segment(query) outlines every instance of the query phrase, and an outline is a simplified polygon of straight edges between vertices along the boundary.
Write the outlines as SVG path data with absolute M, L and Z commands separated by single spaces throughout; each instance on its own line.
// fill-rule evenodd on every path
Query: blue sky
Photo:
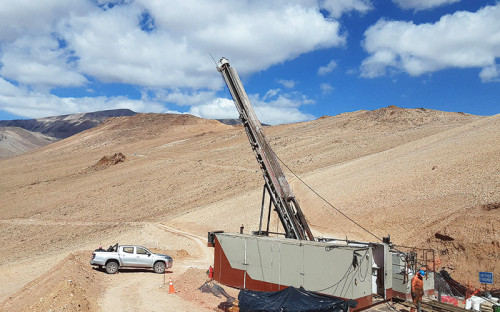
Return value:
M 205 118 L 237 118 L 237 112 L 211 57 L 227 57 L 233 67 L 237 69 L 261 121 L 272 124 L 296 122 L 363 109 L 370 110 L 392 105 L 408 108 L 422 107 L 431 109 L 489 115 L 500 113 L 500 2 L 469 0 L 323 0 L 272 1 L 122 0 L 40 0 L 35 2 L 28 0 L 8 1 L 0 0 L 0 119 L 35 118 L 82 112 L 121 108 L 128 108 L 138 112 L 169 112 L 188 113 Z

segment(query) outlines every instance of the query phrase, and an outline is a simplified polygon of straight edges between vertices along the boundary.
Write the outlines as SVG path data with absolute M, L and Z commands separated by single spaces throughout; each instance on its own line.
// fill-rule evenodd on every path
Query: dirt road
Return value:
M 190 267 L 194 267 L 202 269 L 206 269 L 212 264 L 214 255 L 213 254 L 213 248 L 207 248 L 207 242 L 206 238 L 184 231 L 178 230 L 163 224 L 154 224 L 162 229 L 175 234 L 192 240 L 198 245 L 200 253 L 194 256 L 196 259 L 189 261 L 188 266 Z
M 191 255 L 196 259 L 189 261 L 174 259 L 174 268 L 162 275 L 155 274 L 151 272 L 146 272 L 134 270 L 122 270 L 119 274 L 107 276 L 110 282 L 102 299 L 99 303 L 99 307 L 104 311 L 143 311 L 180 310 L 205 311 L 205 310 L 187 302 L 176 294 L 169 294 L 169 278 L 173 279 L 175 289 L 175 282 L 180 275 L 185 272 L 187 268 L 194 266 L 202 268 L 207 268 L 210 264 L 209 252 L 205 248 L 200 248 L 199 253 Z M 151 223 L 161 229 L 192 240 L 202 247 L 202 238 L 190 233 L 180 231 L 162 224 Z
M 26 261 L 23 266 L 25 273 L 20 275 L 18 265 L 1 265 L 2 276 L 8 276 L 1 288 L 4 300 L 0 305 L 1 310 L 7 309 L 14 311 L 54 309 L 58 307 L 87 311 L 159 311 L 163 310 L 194 311 L 211 311 L 223 300 L 210 295 L 204 294 L 197 290 L 206 280 L 205 272 L 213 260 L 213 250 L 206 246 L 205 238 L 195 234 L 179 230 L 157 222 L 110 222 L 41 220 L 26 219 L 0 220 L 0 224 L 13 226 L 64 227 L 69 231 L 73 226 L 82 226 L 91 228 L 97 226 L 118 226 L 122 228 L 115 237 L 119 242 L 132 242 L 144 245 L 156 251 L 172 255 L 174 259 L 173 268 L 164 274 L 157 274 L 148 270 L 121 270 L 118 274 L 108 275 L 103 271 L 91 267 L 88 262 L 91 252 L 86 246 L 75 244 L 79 250 L 64 249 L 35 260 Z M 169 279 L 173 281 L 175 293 L 169 293 Z M 66 302 L 60 298 L 71 298 L 71 302 Z M 35 271 L 40 272 L 39 276 L 32 275 Z M 25 300 L 28 293 L 31 299 Z M 133 230 L 124 231 L 127 227 Z M 13 294 L 12 289 L 18 290 Z
M 175 273 L 171 272 L 166 274 L 166 284 L 164 284 L 164 276 L 148 272 L 143 272 L 123 271 L 116 275 L 108 276 L 110 283 L 105 292 L 102 299 L 99 303 L 100 310 L 112 312 L 117 311 L 194 311 L 214 311 L 211 309 L 200 307 L 198 304 L 187 301 L 177 293 L 169 294 L 168 278 L 173 276 L 174 284 L 175 289 L 176 277 L 179 275 L 177 269 Z

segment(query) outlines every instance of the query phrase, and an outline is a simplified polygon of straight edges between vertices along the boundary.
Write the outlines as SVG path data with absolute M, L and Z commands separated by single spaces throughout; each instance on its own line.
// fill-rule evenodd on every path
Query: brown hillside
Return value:
M 17 127 L 0 127 L 0 159 L 5 158 L 13 157 L 26 152 L 52 143 L 56 141 L 57 139 L 40 133 L 28 131 L 24 129 Z
M 0 161 L 0 198 L 0 233 L 2 240 L 0 251 L 0 273 L 12 276 L 22 268 L 24 273 L 16 279 L 9 279 L 0 289 L 0 300 L 9 305 L 10 297 L 34 279 L 40 277 L 71 253 L 113 244 L 117 241 L 169 250 L 175 255 L 204 253 L 204 249 L 177 234 L 167 234 L 158 228 L 159 223 L 199 235 L 203 241 L 209 230 L 237 231 L 243 223 L 246 233 L 257 228 L 263 180 L 243 128 L 185 115 L 138 114 L 132 117 L 113 118 L 99 126 L 22 156 Z M 277 155 L 297 174 L 331 203 L 380 237 L 390 234 L 396 243 L 435 248 L 441 254 L 444 264 L 459 281 L 476 280 L 477 270 L 491 270 L 500 275 L 500 268 L 490 264 L 499 262 L 499 234 L 494 225 L 500 223 L 499 209 L 482 209 L 500 201 L 500 116 L 486 117 L 421 109 L 389 107 L 380 110 L 351 112 L 302 123 L 266 127 L 265 132 Z M 287 175 L 315 234 L 370 240 L 375 239 L 340 216 L 313 194 L 286 169 Z M 126 160 L 101 170 L 87 170 L 103 158 L 121 152 Z M 174 274 L 200 260 L 189 257 L 178 260 L 182 263 Z M 436 233 L 454 237 L 453 242 L 436 239 Z M 203 262 L 203 269 L 211 262 Z M 33 261 L 40 265 L 27 265 Z

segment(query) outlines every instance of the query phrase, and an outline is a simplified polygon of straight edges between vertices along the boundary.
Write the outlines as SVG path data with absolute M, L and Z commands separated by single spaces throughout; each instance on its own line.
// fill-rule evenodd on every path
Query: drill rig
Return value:
M 372 305 L 374 295 L 386 300 L 395 297 L 410 299 L 409 282 L 411 278 L 411 272 L 416 270 L 416 263 L 411 269 L 408 255 L 414 255 L 414 250 L 408 253 L 395 250 L 388 238 L 381 242 L 375 243 L 323 238 L 319 240 L 314 237 L 298 202 L 284 174 L 277 157 L 271 148 L 262 130 L 262 126 L 254 111 L 236 70 L 232 68 L 226 58 L 221 59 L 216 69 L 221 73 L 234 101 L 251 146 L 264 177 L 264 185 L 259 228 L 253 235 L 225 233 L 221 231 L 208 232 L 208 245 L 214 248 L 214 279 L 223 284 L 237 288 L 264 291 L 274 291 L 281 290 L 289 286 L 300 287 L 326 295 L 357 300 L 359 309 Z M 271 205 L 273 205 L 285 232 L 284 237 L 272 237 L 268 234 L 282 234 L 269 232 Z M 270 198 L 266 231 L 262 230 L 265 196 L 266 192 Z M 429 273 L 423 287 L 428 295 L 433 292 L 433 275 Z

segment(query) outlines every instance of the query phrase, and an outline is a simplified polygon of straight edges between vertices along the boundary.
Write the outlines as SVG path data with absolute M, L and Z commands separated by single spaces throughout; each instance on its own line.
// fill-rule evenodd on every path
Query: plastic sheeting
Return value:
M 245 312 L 333 312 L 348 311 L 349 307 L 356 308 L 357 302 L 353 300 L 346 300 L 338 298 L 321 295 L 307 291 L 302 288 L 289 287 L 283 290 L 275 292 L 262 292 L 247 290 L 241 290 L 238 297 L 239 301 L 240 311 Z
M 234 300 L 234 298 L 228 294 L 227 293 L 222 287 L 216 284 L 212 281 L 207 281 L 201 286 L 197 289 L 205 293 L 211 293 L 217 297 L 219 298 L 223 295 L 227 300 L 227 301 L 232 303 Z
M 434 278 L 435 290 L 439 292 L 443 295 L 465 298 L 466 294 L 466 287 L 462 285 L 453 279 L 449 273 L 445 270 L 441 270 L 438 274 L 436 271 Z

